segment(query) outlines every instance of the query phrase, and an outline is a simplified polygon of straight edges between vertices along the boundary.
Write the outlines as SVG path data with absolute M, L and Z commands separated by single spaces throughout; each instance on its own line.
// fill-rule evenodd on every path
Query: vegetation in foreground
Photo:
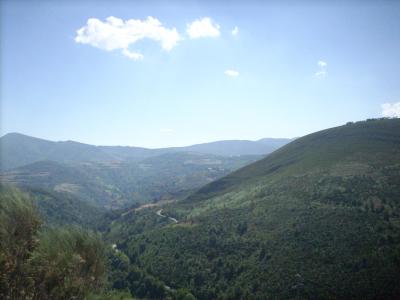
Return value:
M 129 258 L 119 250 L 105 244 L 100 234 L 75 226 L 53 227 L 46 226 L 43 222 L 29 195 L 10 187 L 1 186 L 0 195 L 0 299 L 24 300 L 28 299 L 37 300 L 56 299 L 121 300 L 138 298 L 153 299 L 190 299 L 191 294 L 184 290 L 175 291 L 167 288 L 164 283 L 130 263 Z

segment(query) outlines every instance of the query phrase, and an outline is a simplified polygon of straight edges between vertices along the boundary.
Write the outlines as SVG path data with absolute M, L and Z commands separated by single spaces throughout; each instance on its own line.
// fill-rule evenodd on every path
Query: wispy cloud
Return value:
M 323 68 L 327 67 L 327 63 L 323 61 L 318 61 L 318 66 L 322 68 Z
M 239 29 L 236 25 L 233 30 L 232 29 L 231 33 L 233 36 L 237 36 L 239 32 Z
M 382 116 L 391 118 L 400 117 L 400 102 L 396 102 L 398 103 L 385 103 L 381 105 L 382 111 Z
M 141 60 L 143 59 L 143 55 L 138 52 L 131 51 L 127 49 L 123 49 L 122 52 L 122 54 L 129 58 L 133 60 Z
M 237 70 L 229 69 L 225 71 L 224 74 L 231 77 L 235 77 L 239 76 L 239 72 Z
M 216 38 L 220 36 L 220 28 L 219 24 L 213 22 L 209 17 L 207 17 L 200 19 L 196 20 L 191 23 L 187 24 L 187 28 L 186 31 L 190 38 L 193 39 L 208 37 Z
M 96 18 L 91 18 L 87 20 L 87 24 L 76 31 L 75 42 L 90 45 L 94 47 L 108 51 L 121 50 L 121 53 L 131 59 L 136 60 L 143 59 L 143 55 L 136 51 L 129 50 L 130 47 L 140 40 L 145 39 L 153 40 L 160 43 L 162 50 L 169 51 L 175 47 L 182 38 L 175 28 L 165 28 L 159 20 L 150 16 L 146 19 L 142 20 L 136 19 L 130 19 L 125 21 L 117 17 L 109 16 L 104 22 Z
M 318 78 L 325 78 L 327 75 L 328 74 L 327 69 L 327 63 L 325 61 L 319 60 L 317 64 L 318 66 L 318 70 L 319 71 L 315 72 L 314 76 Z
M 317 71 L 314 75 L 316 76 L 314 77 L 323 78 L 327 76 L 327 71 L 325 70 L 319 70 L 321 71 Z

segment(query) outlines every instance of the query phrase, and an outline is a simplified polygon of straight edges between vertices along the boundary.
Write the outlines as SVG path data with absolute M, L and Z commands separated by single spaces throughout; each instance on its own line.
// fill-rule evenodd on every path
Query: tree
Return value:
M 0 299 L 38 299 L 42 300 L 53 299 L 82 299 L 91 292 L 100 289 L 104 283 L 106 270 L 103 243 L 99 235 L 76 227 L 62 228 L 50 228 L 38 232 L 41 222 L 40 218 L 28 196 L 12 188 L 0 187 Z
M 32 264 L 35 270 L 36 286 L 37 295 L 41 296 L 37 299 L 60 299 L 83 298 L 90 291 L 99 289 L 105 283 L 105 255 L 104 246 L 100 238 L 97 234 L 74 227 L 69 228 L 49 229 L 42 233 L 40 237 L 41 241 L 34 253 L 32 259 Z
M 29 265 L 29 260 L 32 256 L 32 252 L 38 243 L 37 234 L 41 221 L 39 216 L 28 196 L 20 192 L 15 189 L 2 186 L 0 189 L 0 299 L 19 299 L 28 298 L 32 293 L 32 289 L 34 282 Z

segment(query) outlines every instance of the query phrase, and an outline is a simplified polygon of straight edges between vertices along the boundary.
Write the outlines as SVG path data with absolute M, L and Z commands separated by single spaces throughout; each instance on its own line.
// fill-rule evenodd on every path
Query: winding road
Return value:
M 178 220 L 172 217 L 167 216 L 162 214 L 162 210 L 164 209 L 159 209 L 156 213 L 158 216 L 167 218 L 175 223 L 175 224 L 178 223 Z

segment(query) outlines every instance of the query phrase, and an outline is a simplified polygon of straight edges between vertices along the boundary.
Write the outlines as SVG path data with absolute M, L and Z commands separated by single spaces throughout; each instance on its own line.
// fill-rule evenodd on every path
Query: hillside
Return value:
M 199 299 L 397 299 L 400 295 L 399 281 L 400 261 L 400 119 L 384 119 L 350 124 L 318 132 L 296 140 L 263 159 L 209 184 L 182 201 L 164 206 L 161 213 L 158 208 L 125 215 L 112 224 L 108 237 L 137 264 L 141 266 L 173 288 L 187 288 Z M 177 218 L 177 224 L 162 216 Z
M 208 198 L 215 193 L 220 194 L 240 185 L 266 177 L 268 180 L 285 176 L 305 175 L 307 173 L 339 172 L 338 176 L 342 172 L 347 172 L 351 175 L 366 173 L 371 168 L 384 164 L 395 165 L 399 163 L 398 153 L 400 140 L 399 135 L 399 119 L 392 120 L 381 120 L 353 123 L 347 125 L 321 131 L 301 138 L 276 151 L 264 159 L 243 168 L 205 187 L 190 197 L 190 200 Z
M 73 161 L 106 161 L 116 159 L 98 149 L 94 146 L 71 141 L 59 142 L 53 142 L 16 133 L 11 133 L 0 138 L 0 170 L 5 170 L 21 166 L 42 160 L 50 160 L 58 162 Z
M 187 151 L 224 156 L 256 155 L 263 155 L 268 154 L 283 146 L 291 141 L 290 139 L 278 139 L 266 138 L 258 141 L 238 140 L 233 140 L 219 141 L 201 144 L 192 145 L 192 146 L 173 148 L 169 148 L 170 150 L 181 151 Z
M 152 149 L 137 147 L 109 146 L 96 146 L 70 141 L 55 142 L 32 137 L 17 133 L 10 133 L 0 137 L 0 170 L 8 170 L 19 167 L 39 161 L 49 160 L 61 163 L 96 162 L 104 162 L 139 161 L 151 157 L 158 156 L 164 154 L 182 152 L 195 152 L 214 155 L 225 156 L 258 155 L 266 155 L 277 149 L 290 141 L 290 139 L 265 139 L 258 141 L 220 141 L 183 147 Z
M 85 228 L 96 229 L 99 227 L 107 212 L 106 210 L 82 200 L 80 198 L 65 192 L 51 191 L 45 189 L 35 188 L 26 188 L 23 190 L 29 194 L 40 215 L 47 226 L 78 225 Z
M 95 205 L 109 207 L 118 207 L 149 202 L 157 200 L 185 195 L 191 190 L 198 188 L 260 158 L 259 156 L 227 157 L 195 153 L 178 152 L 151 157 L 137 162 L 133 161 L 123 162 L 118 161 L 112 162 L 97 162 L 63 163 L 51 161 L 40 161 L 0 173 L 0 182 L 15 184 L 21 187 L 45 189 L 49 191 L 61 192 Z
M 110 205 L 113 201 L 122 198 L 122 193 L 115 187 L 110 185 L 102 178 L 96 175 L 96 169 L 90 170 L 77 166 L 60 163 L 52 161 L 40 161 L 4 172 L 0 174 L 0 182 L 8 184 L 13 184 L 21 187 L 33 189 L 40 189 L 49 191 L 65 193 L 93 205 L 104 206 Z

